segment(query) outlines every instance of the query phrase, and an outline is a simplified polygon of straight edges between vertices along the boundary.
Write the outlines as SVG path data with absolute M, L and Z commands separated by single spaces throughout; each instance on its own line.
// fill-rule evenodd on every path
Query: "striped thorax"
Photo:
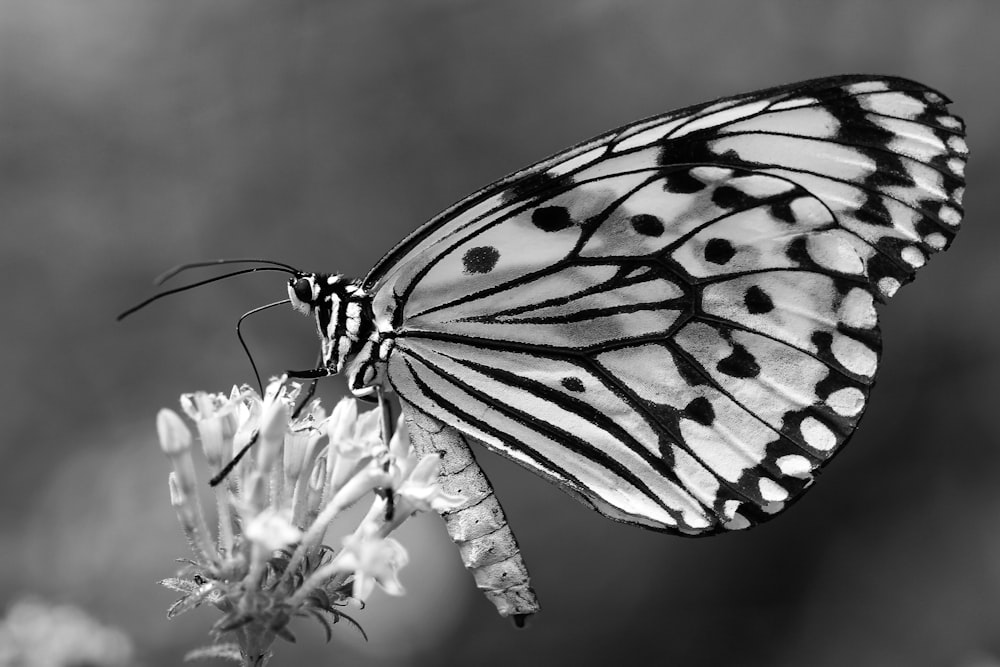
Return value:
M 377 330 L 372 309 L 372 300 L 356 280 L 347 279 L 338 274 L 302 273 L 288 281 L 288 293 L 293 308 L 306 315 L 314 315 L 321 342 L 321 364 L 329 376 L 339 374 L 346 369 L 350 389 L 356 395 L 367 395 L 383 382 L 385 364 L 393 337 Z

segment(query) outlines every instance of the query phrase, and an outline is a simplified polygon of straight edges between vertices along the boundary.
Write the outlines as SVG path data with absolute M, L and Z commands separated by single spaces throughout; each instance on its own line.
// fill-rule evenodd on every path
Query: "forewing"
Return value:
M 396 331 L 396 346 L 389 360 L 388 379 L 408 402 L 546 476 L 611 518 L 686 534 L 750 526 L 781 510 L 810 484 L 814 474 L 852 434 L 867 401 L 880 350 L 874 299 L 888 297 L 954 235 L 960 216 L 965 150 L 960 121 L 947 113 L 941 96 L 909 80 L 839 76 L 742 96 L 651 119 L 600 137 L 493 185 L 442 214 L 391 252 L 366 279 L 381 326 Z

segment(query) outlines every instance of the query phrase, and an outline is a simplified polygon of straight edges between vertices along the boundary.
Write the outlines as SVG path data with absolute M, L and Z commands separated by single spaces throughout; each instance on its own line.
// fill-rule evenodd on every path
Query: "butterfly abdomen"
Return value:
M 411 444 L 419 456 L 437 453 L 442 459 L 439 483 L 445 493 L 462 494 L 467 500 L 462 507 L 442 513 L 449 535 L 458 546 L 464 564 L 472 573 L 478 586 L 502 616 L 518 617 L 536 613 L 539 607 L 535 594 L 529 583 L 528 573 L 515 538 L 490 484 L 476 462 L 464 437 L 456 430 L 403 402 Z

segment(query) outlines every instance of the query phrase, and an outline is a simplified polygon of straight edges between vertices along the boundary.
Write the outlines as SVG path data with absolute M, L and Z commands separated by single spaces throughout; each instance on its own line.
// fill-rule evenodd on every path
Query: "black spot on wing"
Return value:
M 854 214 L 857 219 L 862 222 L 871 225 L 885 227 L 892 227 L 893 223 L 892 218 L 880 194 L 872 193 L 866 194 L 864 204 L 858 207 Z
M 572 226 L 573 222 L 567 209 L 561 206 L 545 206 L 534 209 L 531 214 L 532 223 L 539 229 L 546 232 L 553 232 L 562 230 Z
M 712 195 L 712 202 L 717 206 L 723 209 L 735 210 L 736 209 L 744 209 L 752 207 L 753 198 L 736 188 L 729 186 L 723 185 L 716 188 Z
M 489 246 L 477 246 L 466 251 L 462 259 L 464 269 L 467 274 L 484 274 L 488 273 L 494 269 L 499 259 L 500 255 L 496 248 Z
M 706 184 L 702 181 L 692 176 L 689 170 L 679 170 L 671 171 L 663 175 L 663 190 L 669 192 L 679 194 L 691 194 L 699 192 L 705 188 Z
M 729 241 L 721 238 L 712 238 L 706 244 L 704 250 L 704 254 L 707 261 L 720 265 L 723 265 L 729 262 L 735 254 L 735 250 Z
M 634 230 L 641 235 L 653 237 L 659 237 L 664 233 L 665 229 L 664 223 L 660 219 L 653 215 L 647 214 L 639 214 L 631 217 L 630 222 Z
M 718 156 L 709 149 L 704 137 L 708 136 L 717 131 L 714 127 L 707 130 L 696 131 L 682 137 L 676 138 L 667 137 L 663 142 L 658 157 L 658 163 L 662 166 L 666 167 L 683 164 L 687 165 L 696 164 L 715 164 L 718 160 Z M 705 187 L 703 182 L 700 188 L 691 191 L 696 192 Z
M 711 426 L 715 419 L 715 414 L 711 402 L 706 398 L 701 396 L 692 400 L 684 409 L 684 415 L 696 422 L 704 426 Z
M 578 377 L 568 376 L 561 379 L 561 383 L 563 387 L 570 391 L 577 392 L 584 392 L 584 384 Z
M 727 357 L 718 362 L 716 367 L 719 372 L 736 378 L 751 378 L 755 377 L 760 373 L 761 369 L 753 355 L 744 347 L 733 342 L 733 352 Z
M 773 217 L 786 223 L 793 224 L 797 222 L 797 220 L 791 208 L 789 201 L 781 201 L 773 203 L 770 207 L 770 213 Z
M 799 236 L 792 239 L 785 248 L 785 253 L 786 257 L 799 266 L 804 266 L 808 267 L 813 265 L 813 261 L 808 251 L 807 241 L 805 236 Z
M 769 312 L 774 308 L 773 302 L 767 293 L 759 287 L 755 285 L 747 289 L 744 295 L 744 302 L 749 313 L 754 314 L 761 314 Z

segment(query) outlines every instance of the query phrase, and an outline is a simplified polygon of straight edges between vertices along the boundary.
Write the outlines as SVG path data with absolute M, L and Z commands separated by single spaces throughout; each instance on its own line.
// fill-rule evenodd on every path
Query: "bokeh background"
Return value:
M 167 464 L 155 445 L 154 414 L 185 390 L 222 390 L 252 377 L 232 328 L 242 311 L 284 296 L 284 278 L 266 273 L 189 292 L 116 325 L 114 314 L 152 292 L 151 277 L 176 262 L 231 256 L 260 256 L 360 276 L 398 239 L 446 205 L 510 171 L 623 122 L 724 95 L 816 76 L 850 72 L 893 73 L 925 82 L 948 93 L 970 128 L 966 227 L 951 251 L 937 258 L 883 312 L 885 351 L 878 385 L 860 431 L 813 491 L 781 519 L 748 533 L 698 540 L 672 538 L 610 523 L 514 465 L 485 453 L 479 457 L 496 485 L 528 560 L 544 609 L 526 631 L 515 631 L 480 598 L 435 516 L 412 520 L 401 536 L 413 559 L 401 575 L 409 594 L 400 600 L 377 596 L 359 617 L 372 639 L 367 645 L 345 628 L 327 645 L 318 627 L 300 626 L 298 645 L 279 646 L 275 664 L 438 665 L 997 665 L 1000 652 L 1000 435 L 997 424 L 998 177 L 1000 173 L 1000 4 L 988 0 L 849 2 L 645 0 L 409 0 L 212 0 L 0 0 L 0 500 L 0 607 L 28 594 L 79 606 L 131 636 L 138 665 L 177 665 L 184 651 L 206 643 L 211 609 L 166 621 L 173 594 L 154 583 L 171 573 L 186 547 L 167 500 Z M 312 325 L 285 309 L 249 322 L 248 339 L 264 372 L 309 366 L 317 350 Z M 343 391 L 335 380 L 323 388 L 329 402 Z

